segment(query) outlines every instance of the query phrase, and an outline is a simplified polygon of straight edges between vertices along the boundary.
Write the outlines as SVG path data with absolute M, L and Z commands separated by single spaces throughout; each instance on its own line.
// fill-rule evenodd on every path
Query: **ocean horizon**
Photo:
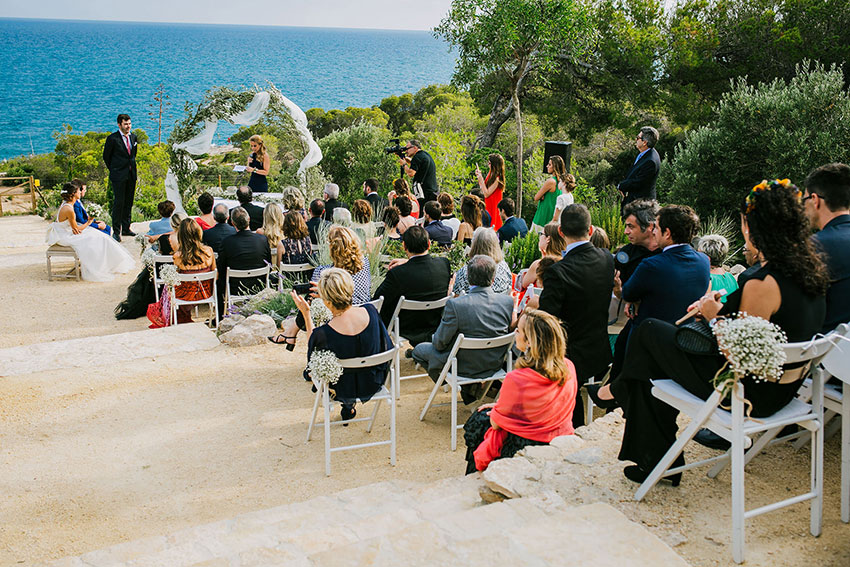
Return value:
M 157 111 L 153 95 L 162 83 L 171 104 L 163 111 L 162 136 L 164 142 L 176 122 L 184 117 L 184 104 L 199 104 L 207 90 L 217 86 L 244 88 L 272 83 L 305 111 L 315 107 L 326 109 L 374 106 L 387 96 L 413 92 L 426 85 L 450 81 L 456 58 L 446 43 L 425 31 L 202 24 L 0 18 L 0 32 L 6 40 L 0 48 L 0 65 L 5 80 L 0 90 L 0 159 L 55 150 L 53 134 L 67 124 L 76 132 L 115 130 L 117 113 L 130 113 L 134 128 L 142 128 L 155 143 L 158 123 L 148 113 Z M 221 122 L 214 142 L 223 143 L 237 128 Z

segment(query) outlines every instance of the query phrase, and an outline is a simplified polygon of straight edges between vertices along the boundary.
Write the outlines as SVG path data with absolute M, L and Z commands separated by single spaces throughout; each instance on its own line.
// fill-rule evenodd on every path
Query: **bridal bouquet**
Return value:
M 181 282 L 179 273 L 176 267 L 172 264 L 164 264 L 160 269 L 160 279 L 169 287 L 174 287 L 180 284 Z
M 313 323 L 314 327 L 318 327 L 327 323 L 332 319 L 333 315 L 322 299 L 317 297 L 313 299 L 310 305 L 310 316 Z
M 735 319 L 723 319 L 716 322 L 713 331 L 718 343 L 718 347 L 727 359 L 727 363 L 722 367 L 715 379 L 715 386 L 726 387 L 745 376 L 752 375 L 756 381 L 777 381 L 781 378 L 786 357 L 782 346 L 788 341 L 785 333 L 776 325 L 760 317 L 739 313 Z
M 307 366 L 310 376 L 317 380 L 333 385 L 336 384 L 343 373 L 343 369 L 334 353 L 328 350 L 317 350 L 313 351 Z

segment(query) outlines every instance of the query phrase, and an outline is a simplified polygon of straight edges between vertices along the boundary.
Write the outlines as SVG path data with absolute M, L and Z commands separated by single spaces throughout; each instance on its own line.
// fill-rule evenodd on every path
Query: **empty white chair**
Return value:
M 437 300 L 425 301 L 408 300 L 403 296 L 400 297 L 397 304 L 391 319 L 389 331 L 395 345 L 401 347 L 401 341 L 408 339 L 400 334 L 399 314 L 404 310 L 413 311 L 426 311 L 444 308 L 447 302 L 452 296 L 450 295 Z M 402 377 L 399 372 L 397 375 L 397 382 L 394 390 L 396 395 L 400 397 L 400 381 L 427 376 L 427 373 L 422 373 L 410 375 Z M 396 364 L 400 369 L 400 350 L 398 351 Z
M 320 400 L 323 407 L 324 415 L 324 435 L 326 476 L 331 474 L 331 453 L 341 451 L 386 445 L 390 445 L 390 462 L 393 467 L 396 463 L 396 400 L 392 389 L 395 383 L 395 376 L 398 371 L 396 354 L 398 350 L 397 346 L 384 352 L 366 357 L 339 360 L 341 367 L 349 369 L 364 369 L 389 363 L 389 374 L 383 386 L 368 401 L 374 401 L 375 405 L 370 417 L 363 417 L 331 422 L 330 415 L 331 406 L 337 401 L 330 399 L 328 383 L 313 378 L 312 380 L 317 390 L 310 423 L 307 434 L 307 441 L 310 441 L 316 421 Z M 387 401 L 390 406 L 390 436 L 388 440 L 352 445 L 332 447 L 331 442 L 330 432 L 332 426 L 364 421 L 368 421 L 367 432 L 371 432 L 374 421 L 382 401 Z M 363 403 L 358 398 L 357 402 Z
M 513 362 L 511 347 L 513 345 L 515 333 L 511 333 L 491 338 L 467 338 L 461 333 L 457 338 L 450 352 L 448 359 L 439 376 L 420 415 L 420 421 L 423 420 L 439 389 L 445 381 L 451 387 L 451 450 L 455 452 L 457 445 L 457 430 L 464 426 L 457 423 L 457 400 L 461 386 L 465 385 L 489 383 L 502 379 L 512 370 Z M 506 367 L 498 370 L 491 375 L 480 378 L 474 378 L 459 376 L 457 370 L 457 355 L 460 350 L 477 350 L 494 348 L 507 346 Z
M 641 500 L 654 485 L 663 478 L 698 466 L 719 461 L 731 461 L 732 473 L 732 549 L 735 562 L 742 563 L 745 553 L 745 520 L 795 503 L 811 501 L 810 530 L 813 536 L 820 535 L 822 520 L 823 471 L 823 372 L 818 365 L 832 346 L 828 338 L 803 343 L 785 344 L 786 364 L 807 363 L 811 368 L 813 387 L 811 404 L 795 398 L 788 405 L 771 416 L 757 419 L 746 418 L 744 408 L 745 391 L 742 384 L 737 383 L 731 395 L 731 413 L 720 408 L 723 396 L 716 390 L 705 402 L 672 380 L 653 380 L 652 395 L 691 417 L 690 423 L 636 492 L 635 500 Z M 752 446 L 752 436 L 780 428 L 792 424 L 797 424 L 812 432 L 812 447 L 811 488 L 809 492 L 751 510 L 745 510 L 744 482 L 745 448 Z M 731 442 L 731 449 L 725 454 L 679 467 L 669 468 L 701 427 L 705 427 Z
M 217 278 L 217 270 L 213 270 L 209 272 L 186 274 L 179 274 L 180 282 L 197 282 L 212 281 L 212 290 L 211 295 L 207 298 L 192 301 L 187 300 L 176 299 L 176 288 L 171 288 L 171 321 L 172 325 L 177 325 L 177 309 L 181 306 L 190 306 L 209 305 L 210 309 L 210 317 L 207 324 L 212 328 L 216 325 L 218 319 L 217 288 L 216 282 Z
M 377 298 L 367 302 L 366 303 L 373 305 L 379 313 L 383 304 L 384 298 L 385 297 L 381 296 Z
M 265 287 L 270 288 L 270 266 L 267 265 L 261 268 L 246 270 L 238 270 L 228 267 L 226 273 L 226 305 L 229 310 L 236 302 L 244 301 L 249 299 L 254 295 L 239 295 L 234 293 L 231 287 L 231 279 L 237 279 L 259 277 L 265 276 Z
M 832 384 L 825 385 L 824 394 L 824 404 L 825 408 L 841 415 L 841 520 L 846 523 L 850 522 L 850 341 L 841 339 L 837 339 L 829 353 L 823 358 L 822 365 L 827 373 L 841 380 L 842 384 L 841 388 Z M 850 339 L 850 325 L 842 324 L 835 331 L 836 335 L 845 339 Z

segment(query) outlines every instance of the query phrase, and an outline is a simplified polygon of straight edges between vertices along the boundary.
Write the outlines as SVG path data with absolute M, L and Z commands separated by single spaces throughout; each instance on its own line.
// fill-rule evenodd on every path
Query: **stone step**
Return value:
M 221 345 L 215 333 L 202 323 L 189 323 L 157 329 L 151 329 L 115 334 L 41 343 L 0 349 L 0 376 L 13 376 L 62 369 L 75 368 L 111 367 L 131 360 L 150 358 L 165 358 L 174 354 L 209 350 Z

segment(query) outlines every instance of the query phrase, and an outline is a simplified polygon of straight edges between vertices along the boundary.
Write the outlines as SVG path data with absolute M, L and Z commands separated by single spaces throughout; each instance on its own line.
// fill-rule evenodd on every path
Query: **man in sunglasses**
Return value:
M 639 153 L 626 177 L 618 186 L 618 190 L 622 198 L 622 207 L 635 199 L 656 200 L 656 181 L 660 168 L 660 158 L 658 152 L 654 149 L 659 137 L 658 131 L 654 128 L 649 126 L 643 126 L 636 138 L 635 145 Z

